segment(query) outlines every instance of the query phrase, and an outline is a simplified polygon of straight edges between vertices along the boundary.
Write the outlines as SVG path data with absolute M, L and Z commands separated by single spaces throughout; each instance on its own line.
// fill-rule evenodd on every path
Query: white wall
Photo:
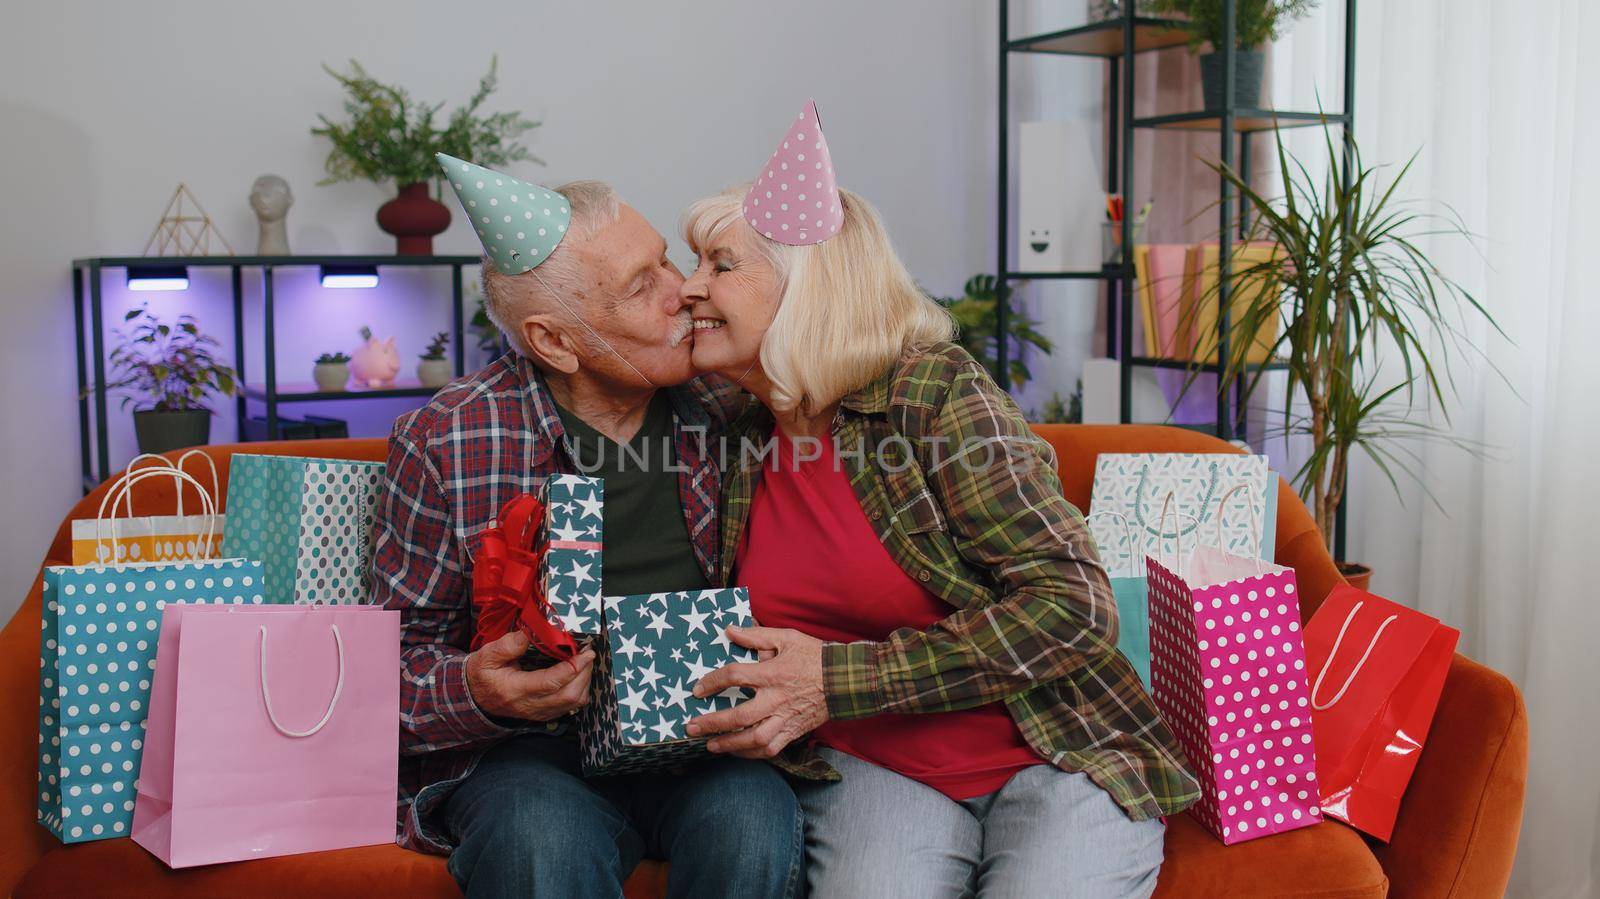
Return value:
M 297 197 L 288 224 L 296 252 L 388 252 L 393 245 L 372 220 L 386 193 L 367 183 L 316 188 L 327 146 L 308 132 L 318 112 L 338 114 L 341 95 L 319 66 L 359 58 L 377 77 L 405 85 L 419 98 L 461 101 L 497 51 L 503 87 L 493 103 L 543 121 L 530 144 L 549 166 L 518 165 L 513 173 L 550 183 L 578 177 L 605 177 L 665 233 L 687 201 L 752 175 L 805 97 L 817 98 L 841 180 L 878 203 L 912 271 L 931 290 L 954 293 L 967 275 L 993 266 L 994 9 L 989 3 L 823 0 L 804 4 L 497 2 L 466 4 L 291 2 L 252 4 L 144 0 L 139 3 L 36 2 L 14 10 L 0 36 L 0 345 L 0 408 L 6 462 L 0 482 L 0 621 L 20 602 L 59 520 L 79 495 L 69 263 L 71 257 L 140 253 L 176 182 L 187 181 L 238 252 L 253 252 L 256 226 L 245 200 L 254 177 L 268 171 L 288 178 Z M 475 244 L 460 221 L 437 242 L 440 252 L 470 252 Z M 331 315 L 326 349 L 348 345 L 349 315 Z M 304 362 L 279 356 L 287 370 Z

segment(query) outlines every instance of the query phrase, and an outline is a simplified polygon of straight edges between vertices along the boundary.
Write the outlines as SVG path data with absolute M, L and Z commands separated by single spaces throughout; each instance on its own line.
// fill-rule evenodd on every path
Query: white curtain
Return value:
M 1525 693 L 1531 734 L 1527 808 L 1510 894 L 1521 898 L 1600 896 L 1600 647 L 1600 316 L 1600 182 L 1600 0 L 1359 0 L 1357 25 L 1356 132 L 1367 164 L 1381 164 L 1384 184 L 1416 153 L 1403 193 L 1442 212 L 1447 203 L 1478 238 L 1472 246 L 1458 238 L 1427 238 L 1421 243 L 1440 268 L 1481 300 L 1507 334 L 1503 338 L 1477 320 L 1467 334 L 1505 377 L 1471 354 L 1458 356 L 1448 422 L 1438 408 L 1417 410 L 1453 435 L 1483 445 L 1481 456 L 1438 445 L 1416 446 L 1422 476 L 1438 505 L 1415 483 L 1402 480 L 1399 496 L 1382 473 L 1358 456 L 1351 470 L 1348 558 L 1374 566 L 1374 591 L 1425 611 L 1462 630 L 1460 651 L 1508 675 Z M 1270 97 L 1279 109 L 1342 109 L 1343 1 L 1324 0 L 1322 10 L 1294 25 L 1273 48 Z M 1019 89 L 1039 91 L 1026 115 L 1048 118 L 1096 113 L 1100 70 L 1082 67 L 1019 79 Z M 1289 149 L 1313 168 L 1324 155 L 1316 128 L 1284 132 Z M 1259 444 L 1285 472 L 1293 472 L 1307 449 L 1300 439 Z M 1042 0 L 1051 28 L 1081 21 L 1081 0 Z M 1269 183 L 1271 137 L 1259 137 L 1253 169 Z M 1066 352 L 1090 351 L 1086 321 L 1077 314 Z M 1066 325 L 1059 305 L 1041 303 L 1036 310 L 1049 330 Z M 1078 92 L 1051 96 L 1056 78 L 1073 82 Z M 1267 404 L 1282 403 L 1281 381 L 1259 398 Z
M 1600 2 L 1585 0 L 1361 0 L 1358 19 L 1357 134 L 1368 162 L 1399 163 L 1420 150 L 1407 193 L 1452 206 L 1479 239 L 1476 251 L 1458 239 L 1433 238 L 1426 246 L 1439 266 L 1475 294 L 1507 332 L 1507 340 L 1475 322 L 1468 332 L 1505 376 L 1503 380 L 1479 359 L 1460 358 L 1448 431 L 1486 446 L 1485 458 L 1436 445 L 1420 448 L 1426 481 L 1442 509 L 1409 484 L 1401 501 L 1379 471 L 1358 463 L 1352 477 L 1349 556 L 1375 566 L 1374 590 L 1433 614 L 1462 629 L 1461 651 L 1510 676 L 1524 691 L 1531 725 L 1530 768 L 1525 819 L 1510 895 L 1534 897 L 1593 896 L 1600 892 L 1600 717 L 1594 694 L 1600 681 L 1600 391 L 1600 300 L 1595 289 L 1600 251 Z

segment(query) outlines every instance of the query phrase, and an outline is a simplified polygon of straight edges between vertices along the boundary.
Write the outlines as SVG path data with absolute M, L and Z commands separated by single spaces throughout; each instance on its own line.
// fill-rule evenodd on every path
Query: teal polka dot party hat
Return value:
M 487 255 L 498 271 L 511 276 L 530 271 L 549 257 L 566 233 L 571 217 L 569 203 L 562 194 L 539 185 L 521 180 L 439 152 L 437 157 Z

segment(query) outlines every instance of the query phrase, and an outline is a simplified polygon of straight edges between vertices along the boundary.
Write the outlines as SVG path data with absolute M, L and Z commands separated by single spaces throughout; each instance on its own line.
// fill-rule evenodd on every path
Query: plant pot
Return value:
M 346 389 L 350 374 L 347 363 L 318 363 L 314 366 L 313 377 L 319 391 L 328 392 L 342 391 Z
M 427 182 L 418 182 L 401 187 L 397 197 L 381 206 L 377 213 L 377 222 L 384 231 L 397 237 L 397 255 L 433 255 L 432 238 L 445 230 L 450 225 L 451 217 L 449 208 L 429 196 Z
M 137 410 L 133 413 L 138 448 L 141 453 L 162 453 L 177 449 L 208 444 L 212 413 L 205 409 L 169 411 Z
M 1234 54 L 1234 109 L 1259 108 L 1264 67 L 1264 53 L 1259 50 L 1236 50 Z M 1223 59 L 1220 53 L 1212 52 L 1199 55 L 1202 80 L 1204 106 L 1207 111 L 1217 111 L 1223 107 Z
M 421 359 L 417 366 L 417 377 L 423 387 L 438 389 L 449 382 L 453 376 L 453 367 L 448 359 Z
M 1373 572 L 1370 567 L 1360 563 L 1341 562 L 1337 563 L 1340 574 L 1351 586 L 1363 591 L 1368 591 L 1370 587 L 1370 582 Z

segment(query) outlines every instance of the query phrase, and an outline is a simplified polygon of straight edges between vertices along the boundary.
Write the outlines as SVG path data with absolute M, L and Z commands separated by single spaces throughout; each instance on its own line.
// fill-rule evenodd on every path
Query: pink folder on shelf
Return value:
M 132 829 L 133 839 L 174 868 L 392 842 L 398 762 L 399 613 L 372 606 L 172 606 L 164 608 Z
M 1172 359 L 1188 359 L 1191 344 L 1180 331 L 1187 245 L 1179 244 L 1152 244 L 1137 248 L 1136 256 L 1142 310 L 1144 317 L 1145 354 L 1154 357 Z

